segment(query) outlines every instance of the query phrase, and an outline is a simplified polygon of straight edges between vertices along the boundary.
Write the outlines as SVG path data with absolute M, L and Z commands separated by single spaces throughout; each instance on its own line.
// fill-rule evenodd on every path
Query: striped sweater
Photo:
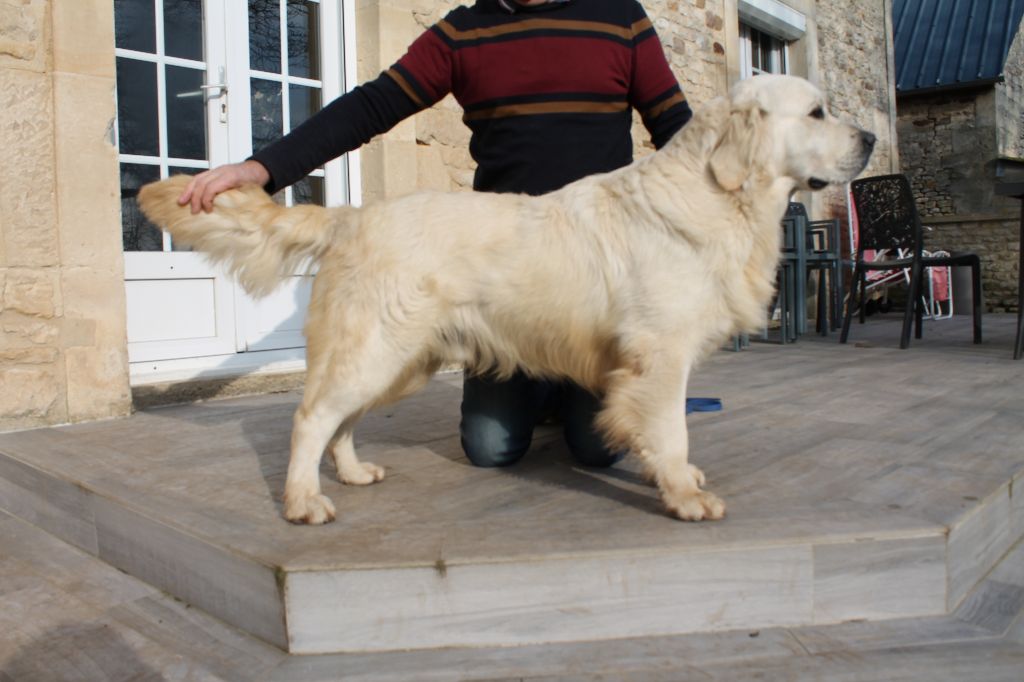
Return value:
M 415 40 L 403 57 L 380 77 L 338 98 L 283 139 L 252 156 L 271 172 L 271 190 L 291 184 L 328 160 L 353 149 L 451 93 L 464 109 L 464 121 L 471 131 L 470 152 L 477 165 L 474 181 L 475 190 L 543 194 L 585 176 L 625 166 L 632 161 L 631 108 L 637 108 L 656 148 L 661 146 L 690 119 L 691 111 L 668 65 L 652 24 L 637 0 L 566 0 L 522 7 L 509 0 L 478 0 L 474 6 L 457 8 Z

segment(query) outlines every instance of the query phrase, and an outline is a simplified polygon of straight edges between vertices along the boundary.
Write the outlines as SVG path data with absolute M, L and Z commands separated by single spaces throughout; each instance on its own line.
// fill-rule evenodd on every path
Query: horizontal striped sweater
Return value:
M 566 0 L 522 7 L 511 0 L 477 0 L 476 5 L 458 7 L 420 36 L 398 62 L 376 79 L 344 94 L 279 141 L 252 156 L 267 168 L 272 179 L 268 189 L 276 190 L 295 182 L 327 161 L 357 147 L 401 121 L 452 93 L 464 110 L 464 121 L 471 131 L 470 152 L 477 165 L 474 190 L 542 194 L 586 176 L 622 167 L 632 161 L 631 109 L 637 108 L 655 146 L 660 147 L 690 119 L 691 111 L 670 68 L 652 24 L 637 0 Z

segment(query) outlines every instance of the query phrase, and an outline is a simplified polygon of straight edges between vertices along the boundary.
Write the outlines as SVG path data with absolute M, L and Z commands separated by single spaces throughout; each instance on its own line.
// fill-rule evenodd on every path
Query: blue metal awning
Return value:
M 966 87 L 1000 81 L 1008 51 L 1019 27 L 1024 9 L 1024 0 L 893 0 L 893 18 L 897 92 L 901 94 L 940 88 Z

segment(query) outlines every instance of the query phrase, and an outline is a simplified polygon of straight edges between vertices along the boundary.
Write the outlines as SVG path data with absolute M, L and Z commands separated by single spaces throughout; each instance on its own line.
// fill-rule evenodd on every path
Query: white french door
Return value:
M 115 0 L 119 155 L 121 164 L 122 222 L 126 280 L 129 358 L 134 382 L 230 373 L 284 363 L 300 364 L 304 356 L 302 330 L 311 281 L 297 274 L 266 299 L 253 300 L 220 269 L 210 265 L 201 255 L 182 249 L 141 215 L 134 200 L 138 189 L 145 183 L 177 173 L 193 173 L 225 163 L 239 161 L 291 130 L 344 90 L 345 77 L 343 39 L 353 23 L 336 0 Z M 329 163 L 274 198 L 284 203 L 340 204 L 352 199 L 348 158 Z

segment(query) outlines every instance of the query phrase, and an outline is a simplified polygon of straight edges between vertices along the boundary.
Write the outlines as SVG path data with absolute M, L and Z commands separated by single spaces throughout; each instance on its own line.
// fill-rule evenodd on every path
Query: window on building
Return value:
M 788 73 L 787 42 L 780 38 L 743 23 L 740 23 L 741 78 L 747 78 L 765 73 L 782 74 Z

